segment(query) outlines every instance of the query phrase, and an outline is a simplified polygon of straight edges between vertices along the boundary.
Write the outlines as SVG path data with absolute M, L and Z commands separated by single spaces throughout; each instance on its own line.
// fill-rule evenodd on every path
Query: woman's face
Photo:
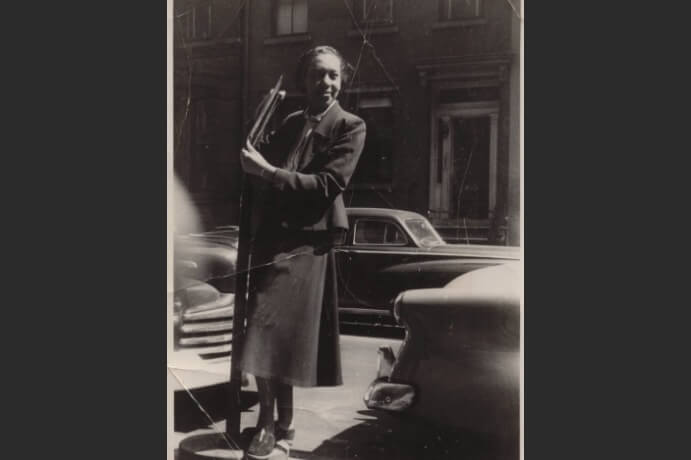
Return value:
M 341 88 L 341 62 L 338 57 L 330 53 L 318 54 L 313 60 L 306 73 L 305 80 L 306 95 L 309 108 L 312 113 L 318 113 L 326 109 L 337 97 Z

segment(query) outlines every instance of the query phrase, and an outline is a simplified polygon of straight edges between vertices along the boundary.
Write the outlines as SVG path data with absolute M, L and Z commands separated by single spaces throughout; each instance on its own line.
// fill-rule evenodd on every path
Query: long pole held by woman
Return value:
M 257 218 L 254 225 L 251 250 L 252 269 L 249 284 L 246 335 L 238 367 L 256 378 L 260 408 L 256 429 L 246 455 L 252 459 L 267 459 L 275 448 L 288 452 L 296 433 L 293 421 L 293 387 L 333 386 L 342 384 L 338 324 L 336 274 L 333 246 L 342 240 L 349 225 L 342 196 L 354 171 L 363 148 L 366 132 L 364 121 L 340 107 L 338 99 L 342 84 L 349 78 L 349 66 L 337 50 L 328 46 L 317 46 L 299 57 L 295 85 L 306 94 L 306 108 L 287 117 L 258 151 L 249 141 L 241 153 L 242 168 L 263 190 L 260 201 L 254 203 Z
M 247 292 L 250 264 L 250 254 L 252 214 L 252 188 L 247 174 L 243 174 L 242 178 L 240 202 L 240 226 L 236 267 L 236 278 L 235 305 L 233 319 L 233 353 L 237 356 L 241 356 L 245 326 Z M 247 137 L 247 142 L 254 147 L 264 138 L 264 132 L 267 125 L 281 101 L 285 98 L 286 92 L 280 89 L 283 81 L 283 75 L 281 75 L 276 84 L 269 92 L 260 105 L 253 124 Z M 229 412 L 226 422 L 226 438 L 231 439 L 240 434 L 241 390 L 241 385 L 244 380 L 236 360 L 232 359 L 229 390 L 230 402 Z

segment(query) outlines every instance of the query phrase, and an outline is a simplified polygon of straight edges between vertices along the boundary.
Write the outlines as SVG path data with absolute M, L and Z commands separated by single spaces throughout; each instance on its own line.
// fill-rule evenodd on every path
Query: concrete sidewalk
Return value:
M 401 341 L 396 339 L 350 336 L 342 335 L 341 344 L 344 385 L 337 387 L 295 388 L 295 423 L 296 437 L 289 457 L 294 459 L 329 460 L 432 459 L 439 460 L 465 458 L 516 458 L 511 455 L 503 455 L 492 440 L 469 434 L 447 434 L 408 417 L 368 410 L 363 401 L 363 395 L 376 374 L 378 346 L 389 345 L 397 352 Z M 182 440 L 194 435 L 225 431 L 225 413 L 222 407 L 225 395 L 218 385 L 215 397 L 201 392 L 197 397 L 202 405 L 215 421 L 213 425 L 206 423 L 202 417 L 197 420 L 198 428 L 188 427 L 174 433 L 173 440 L 175 447 Z M 241 421 L 242 429 L 255 426 L 258 413 L 254 382 L 249 387 L 243 389 L 243 395 L 255 399 L 248 403 L 249 409 L 242 413 Z M 238 458 L 225 452 L 217 454 L 219 458 Z M 186 409 L 194 412 L 193 406 Z
M 325 445 L 334 446 L 343 445 L 346 451 L 345 441 L 340 438 L 339 434 L 346 432 L 363 423 L 375 421 L 376 417 L 369 414 L 363 402 L 363 396 L 367 387 L 376 374 L 378 346 L 389 345 L 397 350 L 401 341 L 396 339 L 349 336 L 341 337 L 341 352 L 344 384 L 337 387 L 295 388 L 294 398 L 295 406 L 294 424 L 296 429 L 296 438 L 293 445 L 294 458 L 306 458 L 305 455 L 321 448 Z M 188 436 L 216 431 L 225 432 L 225 420 L 221 419 L 209 427 L 186 431 L 176 431 L 172 437 L 175 445 Z M 258 413 L 258 405 L 255 404 L 242 414 L 241 423 L 243 429 L 255 426 Z M 215 419 L 220 415 L 214 408 L 214 399 L 201 392 L 195 396 L 206 411 Z M 205 376 L 193 375 L 194 371 L 187 371 L 181 380 L 194 379 L 197 387 Z M 243 393 L 253 393 L 257 391 L 252 378 L 249 387 L 243 388 Z M 223 394 L 219 387 L 215 396 L 216 401 L 222 399 Z M 202 423 L 203 418 L 197 414 L 198 422 Z M 213 379 L 218 377 L 206 376 Z M 308 458 L 321 458 L 312 456 Z

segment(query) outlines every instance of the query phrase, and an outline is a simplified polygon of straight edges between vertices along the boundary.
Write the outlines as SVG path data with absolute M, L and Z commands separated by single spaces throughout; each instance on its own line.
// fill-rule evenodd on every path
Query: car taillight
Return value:
M 402 302 L 404 294 L 404 292 L 401 292 L 396 298 L 394 302 L 393 311 L 394 317 L 397 323 L 400 323 L 400 305 Z
M 173 305 L 175 314 L 176 313 L 180 313 L 182 311 L 183 303 L 182 299 L 181 298 L 178 294 L 174 294 L 174 301 Z
M 178 293 L 174 293 L 173 310 L 173 323 L 176 328 L 181 322 L 184 306 L 184 302 L 181 295 Z

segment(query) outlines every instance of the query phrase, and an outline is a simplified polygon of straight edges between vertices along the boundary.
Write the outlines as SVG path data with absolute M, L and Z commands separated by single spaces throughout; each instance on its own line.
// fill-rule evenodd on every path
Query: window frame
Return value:
M 366 87 L 354 88 L 345 90 L 345 94 L 350 98 L 356 98 L 351 104 L 350 100 L 347 108 L 352 111 L 357 115 L 361 116 L 361 110 L 376 109 L 385 109 L 389 110 L 391 118 L 392 128 L 395 131 L 399 121 L 398 106 L 399 102 L 395 95 L 395 91 L 392 87 L 384 86 L 364 86 Z M 376 178 L 372 181 L 351 181 L 348 187 L 351 190 L 384 190 L 390 192 L 395 176 L 395 161 L 397 149 L 396 137 L 392 136 L 390 140 L 389 178 Z M 390 102 L 390 106 L 372 107 L 361 107 L 361 100 L 376 100 L 378 99 L 386 99 Z
M 191 5 L 183 12 L 178 15 L 178 19 L 182 26 L 182 34 L 186 42 L 199 42 L 208 41 L 212 39 L 214 35 L 214 19 L 213 2 L 209 0 L 208 1 L 193 5 Z M 201 36 L 197 34 L 197 19 L 200 14 L 205 15 L 207 20 L 207 36 Z
M 366 246 L 389 247 L 407 247 L 411 245 L 411 239 L 407 233 L 398 222 L 390 219 L 374 217 L 356 217 L 353 227 L 353 235 L 352 240 L 353 246 Z M 358 243 L 356 239 L 357 235 L 357 228 L 360 223 L 365 221 L 381 223 L 393 225 L 405 239 L 405 242 L 401 243 Z
M 226 17 L 222 9 L 217 6 L 218 2 L 213 0 L 206 0 L 208 1 L 191 4 L 186 5 L 186 9 L 179 13 L 176 13 L 176 20 L 174 26 L 179 28 L 185 48 L 200 48 L 221 45 L 236 45 L 242 43 L 243 27 L 242 23 L 238 23 L 237 30 L 232 30 L 232 27 L 224 26 Z M 197 20 L 200 15 L 206 16 L 207 34 L 204 36 L 197 33 Z M 237 22 L 233 21 L 231 25 Z
M 488 219 L 466 219 L 468 223 L 488 225 L 492 220 L 496 211 L 499 175 L 498 164 L 499 142 L 500 102 L 496 100 L 489 101 L 463 102 L 444 104 L 436 104 L 430 112 L 430 133 L 438 132 L 439 119 L 461 116 L 466 118 L 481 117 L 489 117 L 490 127 L 488 194 Z M 437 135 L 430 135 L 430 161 L 428 197 L 428 210 L 436 210 L 442 208 L 442 187 L 437 181 L 437 166 L 443 148 L 438 142 Z M 454 88 L 459 86 L 452 84 L 436 85 L 433 92 L 437 93 L 443 88 Z M 430 223 L 435 226 L 439 223 L 436 219 L 430 219 Z
M 396 25 L 396 8 L 394 0 L 352 0 L 352 4 L 355 10 L 357 20 L 360 25 L 367 25 L 377 27 L 384 27 Z M 388 1 L 390 6 L 390 20 L 369 20 L 364 17 L 366 10 L 367 12 L 368 7 L 367 3 L 370 2 L 374 3 L 378 1 Z M 360 7 L 354 7 L 357 3 Z
M 484 17 L 484 4 L 483 0 L 470 0 L 476 2 L 475 7 L 476 12 L 474 16 L 454 17 L 452 16 L 453 12 L 453 3 L 460 0 L 439 0 L 438 7 L 439 5 L 439 21 L 444 22 L 471 21 L 485 18 Z M 464 1 L 468 0 L 461 0 Z
M 278 17 L 281 0 L 274 0 L 272 3 L 272 14 L 271 18 L 272 22 L 272 36 L 276 39 L 280 39 L 288 37 L 303 36 L 309 34 L 309 0 L 304 0 L 306 11 L 305 23 L 306 23 L 305 31 L 299 32 L 294 32 L 294 23 L 293 23 L 295 7 L 295 2 L 300 0 L 290 0 L 291 4 L 291 24 L 290 33 L 286 33 L 278 34 Z

